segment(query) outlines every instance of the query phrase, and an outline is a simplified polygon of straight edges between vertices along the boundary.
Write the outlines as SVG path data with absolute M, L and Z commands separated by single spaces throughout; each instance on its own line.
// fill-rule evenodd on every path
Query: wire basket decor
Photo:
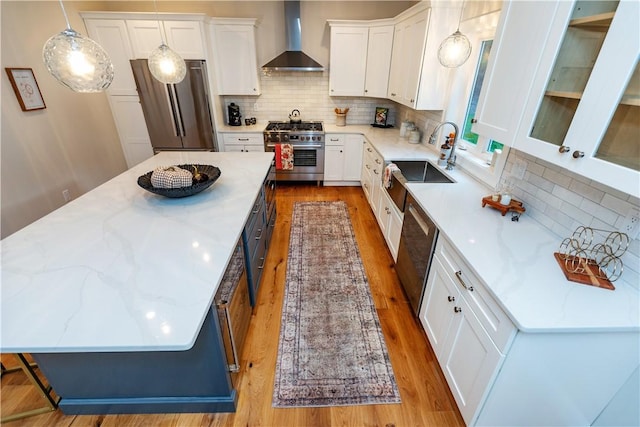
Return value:
M 611 283 L 619 279 L 623 272 L 623 263 L 621 258 L 628 248 L 630 240 L 627 234 L 621 232 L 605 230 L 590 227 L 580 226 L 573 232 L 572 236 L 564 239 L 561 243 L 555 256 L 569 280 L 610 289 L 614 289 Z

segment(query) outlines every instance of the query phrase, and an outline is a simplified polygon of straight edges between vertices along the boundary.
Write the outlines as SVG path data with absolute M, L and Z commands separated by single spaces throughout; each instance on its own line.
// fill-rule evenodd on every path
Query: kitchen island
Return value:
M 1 351 L 7 353 L 30 352 L 61 399 L 60 406 L 65 413 L 82 414 L 117 413 L 234 411 L 237 398 L 227 371 L 217 317 L 211 307 L 217 290 L 272 163 L 273 153 L 163 152 L 136 166 L 3 240 L 2 244 Z M 221 176 L 211 187 L 196 195 L 180 199 L 169 199 L 150 193 L 137 186 L 137 177 L 157 167 L 177 164 L 210 164 L 220 168 Z

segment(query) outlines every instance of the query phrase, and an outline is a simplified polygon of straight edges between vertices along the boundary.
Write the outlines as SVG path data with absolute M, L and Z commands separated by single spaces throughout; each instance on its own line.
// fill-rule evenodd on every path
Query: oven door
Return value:
M 294 152 L 294 166 L 292 170 L 276 170 L 276 181 L 323 181 L 324 177 L 324 144 L 292 144 Z M 275 152 L 275 143 L 267 143 L 265 146 L 266 151 Z

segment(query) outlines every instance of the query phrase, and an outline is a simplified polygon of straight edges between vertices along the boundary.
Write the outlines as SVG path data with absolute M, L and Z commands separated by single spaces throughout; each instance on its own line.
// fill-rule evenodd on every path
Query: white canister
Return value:
M 402 122 L 400 129 L 400 137 L 407 137 L 411 127 L 413 127 L 413 123 L 405 120 L 405 121 Z
M 411 131 L 409 135 L 409 142 L 415 144 L 420 143 L 420 131 L 417 129 L 415 129 Z
M 500 204 L 504 205 L 506 206 L 510 204 L 511 200 L 511 195 L 508 193 L 504 193 L 503 195 L 502 193 L 500 200 Z

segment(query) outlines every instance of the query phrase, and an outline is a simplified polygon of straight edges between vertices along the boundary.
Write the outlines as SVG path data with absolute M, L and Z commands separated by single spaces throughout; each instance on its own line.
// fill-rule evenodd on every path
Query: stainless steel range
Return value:
M 276 181 L 317 181 L 319 186 L 324 177 L 324 162 L 325 136 L 322 121 L 302 121 L 298 122 L 286 121 L 270 121 L 264 132 L 264 141 L 265 151 L 275 152 L 276 144 L 291 144 L 294 151 L 294 166 L 292 170 L 276 170 Z

